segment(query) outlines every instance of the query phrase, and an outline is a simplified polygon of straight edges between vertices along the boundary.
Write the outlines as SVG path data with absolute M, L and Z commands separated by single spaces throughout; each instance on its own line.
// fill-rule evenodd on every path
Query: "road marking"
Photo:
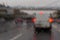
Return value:
M 15 40 L 23 35 L 21 32 L 20 34 L 16 36 L 9 40 Z

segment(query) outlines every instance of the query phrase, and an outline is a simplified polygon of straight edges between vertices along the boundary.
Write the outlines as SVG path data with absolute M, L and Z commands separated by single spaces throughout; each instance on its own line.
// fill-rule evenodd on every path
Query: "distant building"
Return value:
M 8 7 L 9 6 L 1 5 L 0 3 L 0 14 L 12 14 L 12 8 Z
M 21 18 L 34 17 L 25 12 L 21 12 L 20 9 L 12 8 L 4 5 L 0 5 L 0 14 L 2 14 L 0 15 L 1 16 L 1 15 L 4 15 L 5 16 L 6 15 L 7 17 L 9 16 L 14 16 L 14 17 L 21 17 Z M 7 16 L 7 15 L 9 15 Z

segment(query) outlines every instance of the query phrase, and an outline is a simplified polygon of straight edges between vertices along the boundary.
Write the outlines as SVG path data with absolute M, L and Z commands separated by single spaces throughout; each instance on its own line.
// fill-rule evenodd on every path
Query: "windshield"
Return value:
M 0 0 L 0 40 L 60 40 L 60 35 L 59 37 L 60 33 L 60 0 Z

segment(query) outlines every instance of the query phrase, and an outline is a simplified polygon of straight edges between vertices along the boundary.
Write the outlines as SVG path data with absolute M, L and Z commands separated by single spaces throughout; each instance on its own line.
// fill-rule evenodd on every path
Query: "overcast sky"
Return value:
M 49 4 L 53 6 L 53 5 L 57 5 L 57 4 L 60 5 L 60 0 L 0 0 L 1 5 L 2 3 L 5 3 L 6 5 L 10 5 L 10 6 L 20 6 L 21 5 L 21 6 L 46 6 L 46 5 L 49 5 Z M 58 1 L 59 2 L 53 3 L 53 2 Z M 51 4 L 52 3 L 52 4 Z

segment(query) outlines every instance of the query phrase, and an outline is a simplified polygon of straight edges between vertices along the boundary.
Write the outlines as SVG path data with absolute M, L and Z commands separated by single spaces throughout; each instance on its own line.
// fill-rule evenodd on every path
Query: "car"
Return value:
M 15 21 L 16 25 L 18 23 L 23 23 L 23 19 L 19 18 L 18 17 Z

